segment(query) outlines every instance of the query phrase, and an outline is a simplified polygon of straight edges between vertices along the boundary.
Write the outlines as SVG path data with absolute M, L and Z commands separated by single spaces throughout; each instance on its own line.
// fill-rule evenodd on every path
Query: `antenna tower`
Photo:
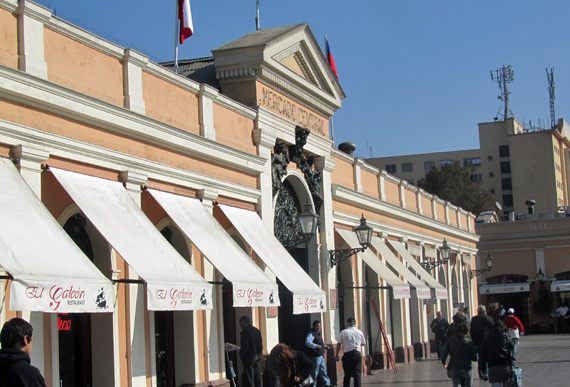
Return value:
M 549 99 L 550 107 L 550 113 L 551 129 L 554 129 L 556 127 L 555 106 L 555 97 L 556 89 L 555 91 L 554 72 L 554 68 L 546 69 L 548 84 Z
M 496 97 L 502 101 L 498 111 L 496 116 L 498 116 L 501 109 L 504 106 L 503 120 L 507 120 L 507 118 L 514 118 L 514 115 L 511 109 L 509 96 L 510 92 L 508 88 L 508 84 L 514 81 L 514 72 L 511 65 L 503 65 L 503 67 L 499 69 L 494 70 L 490 70 L 491 80 L 497 82 L 501 92 L 501 96 Z M 495 116 L 495 120 L 499 119 Z

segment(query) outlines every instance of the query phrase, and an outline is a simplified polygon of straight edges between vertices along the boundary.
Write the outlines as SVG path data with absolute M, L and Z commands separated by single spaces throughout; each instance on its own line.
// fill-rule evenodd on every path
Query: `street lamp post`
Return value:
M 329 254 L 331 262 L 331 267 L 355 254 L 360 252 L 364 252 L 369 245 L 371 241 L 373 229 L 366 224 L 366 220 L 363 215 L 360 220 L 361 224 L 354 229 L 361 247 L 347 249 L 329 250 Z
M 427 271 L 430 271 L 436 267 L 445 264 L 449 261 L 451 249 L 448 245 L 446 240 L 445 237 L 443 243 L 440 249 L 439 248 L 440 252 L 441 259 L 437 259 L 421 262 L 422 267 Z
M 470 279 L 471 279 L 485 272 L 491 271 L 493 264 L 494 259 L 491 255 L 489 251 L 488 253 L 485 261 L 487 268 L 485 269 L 479 269 L 471 270 L 470 273 Z

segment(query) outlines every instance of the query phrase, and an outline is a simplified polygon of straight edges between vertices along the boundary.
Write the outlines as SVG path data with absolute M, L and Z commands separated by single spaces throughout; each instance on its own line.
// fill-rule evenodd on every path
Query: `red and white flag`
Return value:
M 178 18 L 180 22 L 179 35 L 179 43 L 182 44 L 184 40 L 192 36 L 193 32 L 193 27 L 191 11 L 190 4 L 190 0 L 178 0 Z

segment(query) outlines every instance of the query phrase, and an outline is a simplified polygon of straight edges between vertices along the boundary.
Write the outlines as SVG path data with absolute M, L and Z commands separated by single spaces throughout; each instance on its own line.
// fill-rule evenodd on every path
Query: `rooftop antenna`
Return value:
M 259 0 L 256 0 L 256 15 L 255 19 L 256 25 L 256 30 L 260 30 L 260 25 L 259 8 Z
M 555 97 L 556 89 L 555 91 L 554 72 L 554 68 L 546 69 L 548 84 L 549 99 L 550 107 L 550 113 L 551 129 L 554 129 L 556 127 L 555 106 Z
M 501 90 L 501 96 L 496 97 L 502 101 L 502 102 L 499 108 L 499 112 L 503 104 L 504 106 L 503 120 L 507 121 L 507 118 L 514 118 L 514 115 L 511 109 L 509 96 L 510 92 L 508 88 L 508 84 L 514 81 L 514 72 L 511 65 L 503 65 L 503 67 L 499 69 L 494 70 L 490 70 L 490 73 L 492 81 L 496 81 L 498 85 Z M 495 116 L 495 120 L 499 119 Z M 497 116 L 500 114 L 497 112 Z
M 374 157 L 372 155 L 372 147 L 369 145 L 368 140 L 367 138 L 366 140 L 368 150 L 369 148 L 370 154 L 370 158 Z

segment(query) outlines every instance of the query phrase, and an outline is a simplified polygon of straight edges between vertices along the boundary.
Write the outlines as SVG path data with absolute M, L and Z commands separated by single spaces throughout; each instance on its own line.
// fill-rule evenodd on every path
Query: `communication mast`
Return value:
M 501 96 L 496 97 L 502 101 L 498 111 L 495 120 L 498 120 L 498 116 L 501 109 L 504 106 L 503 120 L 507 120 L 507 118 L 514 118 L 514 115 L 511 109 L 509 96 L 510 92 L 508 88 L 508 84 L 514 81 L 514 72 L 512 69 L 511 65 L 503 65 L 503 67 L 499 69 L 494 70 L 490 70 L 490 73 L 492 81 L 496 81 L 498 85 L 501 90 Z
M 556 89 L 555 91 L 554 72 L 554 68 L 550 68 L 550 72 L 548 68 L 546 70 L 548 82 L 548 87 L 550 107 L 550 113 L 551 129 L 553 129 L 557 126 L 555 114 L 555 97 Z

